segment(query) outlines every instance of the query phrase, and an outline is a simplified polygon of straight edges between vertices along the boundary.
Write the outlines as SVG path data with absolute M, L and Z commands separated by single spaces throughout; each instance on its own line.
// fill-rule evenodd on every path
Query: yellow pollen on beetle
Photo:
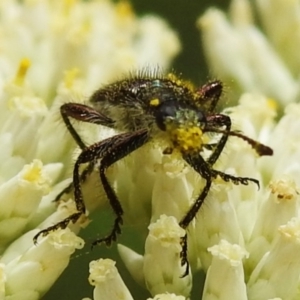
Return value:
M 197 126 L 185 127 L 180 127 L 174 128 L 174 126 L 169 126 L 170 128 L 169 129 L 167 125 L 167 131 L 169 131 L 170 132 L 171 140 L 176 148 L 180 151 L 185 152 L 196 152 L 201 150 L 203 143 L 202 137 L 203 135 L 202 129 Z
M 160 100 L 157 98 L 153 98 L 155 99 L 151 99 L 149 103 L 151 107 L 152 106 L 158 106 L 160 104 Z
M 18 85 L 22 85 L 23 83 L 28 70 L 31 64 L 31 61 L 27 58 L 23 58 L 20 62 L 18 70 L 16 74 L 14 82 Z
M 167 76 L 167 78 L 177 85 L 179 86 L 183 86 L 190 90 L 191 91 L 195 90 L 194 89 L 194 86 L 192 82 L 190 81 L 179 79 L 176 75 L 172 73 L 168 73 Z
M 176 75 L 172 73 L 168 73 L 167 76 L 167 78 L 173 82 L 177 85 L 182 85 L 182 80 L 179 79 Z

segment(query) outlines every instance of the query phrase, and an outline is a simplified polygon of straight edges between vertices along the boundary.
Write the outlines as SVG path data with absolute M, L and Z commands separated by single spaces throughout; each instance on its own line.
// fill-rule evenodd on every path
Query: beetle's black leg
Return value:
M 182 228 L 186 229 L 189 224 L 197 213 L 208 193 L 211 186 L 212 180 L 211 168 L 210 167 L 207 162 L 203 159 L 201 155 L 194 156 L 190 155 L 184 155 L 184 158 L 191 167 L 206 180 L 206 183 L 202 191 L 195 201 L 191 208 L 189 210 L 186 214 L 181 220 L 179 224 Z
M 100 113 L 91 107 L 83 104 L 75 103 L 65 103 L 60 107 L 60 111 L 61 115 L 66 127 L 77 144 L 82 150 L 87 148 L 87 147 L 72 124 L 70 118 L 80 121 L 90 123 L 101 125 L 109 127 L 113 127 L 112 126 L 114 122 L 109 118 Z M 88 176 L 93 172 L 95 162 L 91 161 L 87 167 L 83 171 L 81 174 L 81 182 L 84 182 Z M 54 202 L 58 202 L 63 195 L 71 192 L 73 188 L 73 182 L 72 182 L 65 188 L 55 197 Z
M 181 220 L 179 224 L 182 228 L 186 229 L 190 223 L 195 217 L 207 196 L 211 186 L 212 182 L 212 178 L 219 176 L 225 181 L 227 182 L 231 181 L 235 184 L 240 184 L 247 185 L 251 181 L 259 186 L 259 181 L 255 179 L 246 177 L 237 177 L 212 169 L 210 165 L 204 160 L 200 154 L 198 155 L 185 155 L 183 156 L 186 161 L 194 170 L 202 176 L 206 181 L 205 185 L 202 191 L 196 199 L 194 203 L 186 214 Z M 187 234 L 181 240 L 182 250 L 180 254 L 181 256 L 181 261 L 182 265 L 187 264 L 186 271 L 183 275 L 183 277 L 187 275 L 189 271 L 189 266 L 187 256 Z
M 206 183 L 202 191 L 195 201 L 193 205 L 179 223 L 182 228 L 186 229 L 197 213 L 202 205 L 210 189 L 212 182 L 212 178 L 210 166 L 208 164 L 200 155 L 195 156 L 189 155 L 184 155 L 183 157 L 190 166 L 206 180 Z M 187 257 L 187 237 L 186 234 L 181 240 L 182 250 L 180 254 L 181 258 L 181 264 L 184 265 L 186 264 L 186 270 L 182 277 L 186 276 L 189 271 L 189 265 Z
M 109 200 L 111 206 L 116 216 L 113 228 L 110 234 L 103 238 L 99 238 L 92 243 L 92 247 L 100 243 L 105 242 L 106 245 L 110 245 L 117 238 L 117 234 L 121 234 L 121 226 L 123 221 L 122 217 L 123 213 L 123 210 L 117 196 L 108 181 L 105 173 L 108 167 L 119 160 L 123 158 L 137 149 L 146 143 L 149 139 L 148 130 L 141 130 L 135 132 L 119 135 L 114 137 L 114 141 L 113 145 L 109 150 L 104 153 L 99 168 L 99 172 L 102 185 L 104 189 Z
M 213 132 L 227 134 L 230 136 L 234 136 L 242 139 L 250 145 L 256 152 L 259 156 L 268 156 L 273 155 L 273 150 L 269 147 L 253 139 L 248 137 L 241 133 L 237 131 L 231 131 L 227 132 L 223 130 L 215 128 L 208 131 Z
M 84 183 L 89 175 L 93 172 L 96 161 L 90 161 L 88 165 L 82 172 L 80 176 L 80 182 L 83 183 Z M 70 182 L 68 186 L 61 191 L 55 198 L 53 201 L 54 202 L 58 202 L 61 198 L 63 195 L 68 194 L 74 189 L 73 181 L 71 182 Z
M 64 122 L 68 130 L 78 145 L 81 149 L 85 149 L 86 146 L 77 132 L 71 123 L 70 118 L 72 118 L 79 121 L 96 124 L 105 126 L 110 127 L 114 124 L 113 120 L 95 110 L 95 109 L 89 106 L 83 104 L 75 103 L 64 103 L 60 108 L 61 115 Z
M 80 164 L 89 163 L 98 159 L 104 160 L 104 168 L 100 164 L 100 175 L 103 186 L 112 207 L 117 216 L 114 227 L 110 235 L 102 240 L 98 240 L 98 242 L 105 241 L 108 245 L 110 241 L 114 240 L 116 235 L 120 230 L 120 225 L 122 222 L 122 217 L 123 211 L 119 201 L 113 190 L 107 180 L 104 172 L 111 164 L 124 157 L 133 151 L 137 149 L 147 142 L 148 138 L 148 130 L 142 130 L 132 133 L 124 133 L 107 139 L 101 142 L 92 145 L 84 149 L 79 156 L 74 166 L 73 175 L 74 195 L 77 212 L 71 215 L 62 221 L 39 232 L 33 239 L 36 245 L 39 236 L 46 236 L 49 232 L 54 231 L 60 228 L 63 229 L 67 227 L 70 222 L 75 223 L 86 211 L 85 205 L 83 199 L 81 187 L 81 177 L 79 172 Z
M 214 114 L 216 115 L 208 116 L 207 119 L 207 128 L 205 128 L 205 132 L 212 132 L 214 131 L 214 127 L 220 127 L 225 126 L 226 129 L 217 144 L 214 150 L 208 159 L 207 162 L 210 166 L 213 166 L 215 162 L 216 162 L 223 150 L 226 143 L 228 139 L 229 134 L 227 133 L 230 131 L 231 125 L 231 121 L 230 117 L 225 115 L 219 114 Z M 213 124 L 213 126 L 210 125 Z
M 196 102 L 199 107 L 199 108 L 204 109 L 208 113 L 209 113 L 213 112 L 219 100 L 223 90 L 223 86 L 221 81 L 217 80 L 212 80 L 214 81 L 210 81 L 202 86 L 197 92 L 197 94 L 199 97 L 196 101 Z
M 212 177 L 217 178 L 215 177 L 219 176 L 226 182 L 232 181 L 235 185 L 241 184 L 246 185 L 248 185 L 250 181 L 251 182 L 255 183 L 258 187 L 259 190 L 260 186 L 260 185 L 258 180 L 253 178 L 247 177 L 238 177 L 222 172 L 217 170 L 211 169 L 211 173 Z
M 85 206 L 82 198 L 81 189 L 81 177 L 79 173 L 79 166 L 83 163 L 89 163 L 90 161 L 94 162 L 95 158 L 94 155 L 99 155 L 96 158 L 101 159 L 101 154 L 107 150 L 111 145 L 111 138 L 110 138 L 86 148 L 82 151 L 77 160 L 74 166 L 72 188 L 74 185 L 74 195 L 77 212 L 71 215 L 60 222 L 41 231 L 32 238 L 36 245 L 38 240 L 39 236 L 47 236 L 50 232 L 60 229 L 58 228 L 65 229 L 71 221 L 74 223 L 79 219 L 81 215 L 85 214 Z M 98 150 L 95 153 L 95 147 Z M 62 195 L 62 193 L 59 194 Z

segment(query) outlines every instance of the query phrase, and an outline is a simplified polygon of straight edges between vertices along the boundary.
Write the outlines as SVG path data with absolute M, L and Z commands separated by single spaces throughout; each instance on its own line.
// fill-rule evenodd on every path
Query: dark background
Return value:
M 205 60 L 201 45 L 200 35 L 199 31 L 196 27 L 196 21 L 205 11 L 209 7 L 213 6 L 226 10 L 229 4 L 229 0 L 215 0 L 211 1 L 207 0 L 174 0 L 151 0 L 147 1 L 139 0 L 131 0 L 131 2 L 135 11 L 138 15 L 151 14 L 158 15 L 167 20 L 173 30 L 174 30 L 178 33 L 182 46 L 181 52 L 174 61 L 173 66 L 177 73 L 183 73 L 184 77 L 191 80 L 196 84 L 202 83 L 207 80 L 209 73 Z
M 196 26 L 196 22 L 200 15 L 202 15 L 209 6 L 215 6 L 220 8 L 227 9 L 229 0 L 221 0 L 210 1 L 202 0 L 196 1 L 190 0 L 131 0 L 133 8 L 137 15 L 153 14 L 163 17 L 170 25 L 170 27 L 178 33 L 182 47 L 182 51 L 174 61 L 172 66 L 177 73 L 182 73 L 184 78 L 192 80 L 196 84 L 204 83 L 209 77 L 209 71 L 207 67 L 201 46 L 200 34 Z M 78 255 L 78 251 L 71 261 L 69 266 L 58 281 L 44 297 L 43 300 L 70 300 L 68 299 L 78 300 L 84 297 L 88 297 L 92 298 L 92 293 L 93 287 L 89 285 L 87 278 L 88 276 L 88 265 L 91 260 L 101 258 L 99 257 L 117 259 L 117 266 L 122 277 L 133 296 L 134 300 L 139 300 L 146 299 L 151 296 L 148 292 L 135 284 L 123 266 L 121 261 L 117 257 L 116 245 L 113 245 L 109 250 L 104 246 L 97 247 L 90 253 L 89 246 Z M 99 216 L 99 212 L 95 212 L 91 217 L 93 221 L 87 229 L 83 231 L 81 235 L 88 246 L 99 232 L 99 228 L 111 228 L 113 220 L 109 217 L 103 216 Z M 202 272 L 194 275 L 194 281 L 198 283 L 194 285 L 194 293 L 190 299 L 200 299 L 203 287 L 198 285 L 204 275 Z M 132 236 L 136 237 L 140 236 L 133 232 L 138 229 L 124 228 L 123 233 L 118 241 L 126 240 L 126 245 L 129 246 L 127 240 L 132 240 Z M 135 241 L 133 248 L 141 253 L 143 252 L 142 246 L 142 241 Z M 98 220 L 105 220 L 102 223 Z

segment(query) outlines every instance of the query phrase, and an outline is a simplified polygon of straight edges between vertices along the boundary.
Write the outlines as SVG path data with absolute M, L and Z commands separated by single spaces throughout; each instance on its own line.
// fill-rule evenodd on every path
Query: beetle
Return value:
M 221 154 L 229 137 L 234 136 L 242 139 L 251 145 L 258 155 L 272 155 L 272 149 L 252 139 L 237 131 L 231 130 L 231 118 L 227 115 L 216 112 L 216 106 L 221 96 L 223 88 L 221 81 L 217 80 L 210 81 L 199 88 L 195 88 L 187 81 L 183 80 L 172 73 L 164 75 L 158 71 L 142 71 L 101 88 L 94 92 L 90 98 L 88 104 L 66 103 L 60 107 L 60 112 L 67 129 L 82 151 L 75 162 L 72 183 L 58 195 L 57 200 L 65 193 L 73 189 L 77 211 L 65 219 L 54 225 L 40 231 L 33 239 L 36 244 L 39 236 L 46 236 L 49 232 L 62 228 L 66 228 L 70 222 L 76 223 L 79 218 L 86 213 L 86 209 L 82 193 L 81 184 L 94 169 L 97 163 L 100 180 L 109 202 L 115 215 L 114 225 L 110 233 L 105 237 L 96 239 L 92 244 L 94 246 L 103 242 L 108 245 L 117 240 L 117 235 L 121 233 L 124 211 L 117 195 L 107 178 L 106 171 L 110 166 L 151 141 L 155 142 L 162 141 L 167 145 L 163 152 L 166 156 L 174 151 L 179 153 L 184 161 L 194 169 L 205 181 L 205 185 L 189 209 L 183 216 L 179 222 L 180 227 L 186 229 L 194 218 L 202 205 L 211 187 L 214 178 L 220 177 L 223 181 L 246 185 L 252 182 L 259 186 L 259 182 L 255 178 L 234 176 L 214 169 L 214 165 Z M 115 129 L 116 135 L 88 146 L 84 143 L 72 124 L 71 119 L 103 126 Z M 187 234 L 181 240 L 182 249 L 181 254 L 181 264 L 186 266 L 186 271 L 184 275 L 188 274 L 189 265 L 187 258 Z M 218 136 L 217 141 L 211 142 L 207 134 Z M 87 164 L 86 168 L 80 173 L 81 164 Z M 206 158 L 203 154 L 204 149 L 210 153 Z

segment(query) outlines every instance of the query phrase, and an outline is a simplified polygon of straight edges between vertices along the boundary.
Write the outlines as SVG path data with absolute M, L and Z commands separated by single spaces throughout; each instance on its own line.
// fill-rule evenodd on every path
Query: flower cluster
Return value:
M 297 30 L 300 18 L 296 13 L 300 7 L 296 1 L 274 0 L 256 0 L 256 6 L 270 40 L 254 25 L 249 3 L 245 0 L 233 0 L 230 11 L 232 22 L 228 21 L 223 13 L 215 9 L 209 10 L 200 20 L 204 45 L 213 73 L 226 82 L 235 81 L 233 92 L 252 91 L 241 96 L 238 105 L 224 110 L 232 119 L 235 129 L 270 146 L 274 151 L 273 157 L 258 157 L 255 151 L 244 141 L 236 137 L 230 137 L 225 149 L 214 167 L 229 174 L 259 179 L 260 187 L 235 185 L 216 178 L 200 211 L 186 231 L 177 225 L 203 187 L 204 180 L 179 157 L 172 155 L 164 155 L 160 145 L 148 144 L 114 165 L 109 171 L 109 177 L 118 194 L 124 210 L 124 224 L 141 229 L 140 239 L 144 239 L 144 249 L 141 255 L 126 245 L 118 244 L 118 251 L 126 267 L 134 280 L 150 292 L 152 300 L 189 300 L 192 292 L 205 300 L 295 300 L 300 298 L 300 217 L 299 213 L 300 143 L 298 136 L 300 125 L 300 105 L 292 102 L 297 98 L 299 84 L 296 79 L 298 62 Z M 89 221 L 85 218 L 63 230 L 59 230 L 39 239 L 36 246 L 31 239 L 41 229 L 54 224 L 68 216 L 76 209 L 71 195 L 66 195 L 57 208 L 52 201 L 70 181 L 70 171 L 74 157 L 78 154 L 75 144 L 60 120 L 59 109 L 61 104 L 69 101 L 84 102 L 92 91 L 129 71 L 149 64 L 166 68 L 180 47 L 177 37 L 161 19 L 148 16 L 137 18 L 127 2 L 113 3 L 107 0 L 82 1 L 72 0 L 7 0 L 0 3 L 0 31 L 1 35 L 0 60 L 0 141 L 2 150 L 0 156 L 0 299 L 40 299 L 51 287 L 68 264 L 71 254 L 83 247 L 84 241 L 76 235 Z M 119 274 L 114 261 L 102 257 L 90 263 L 90 284 L 94 286 L 94 299 L 108 300 L 133 299 L 132 294 Z M 89 212 L 103 204 L 106 199 L 95 196 L 102 192 L 96 177 L 92 175 L 83 188 Z M 89 144 L 113 134 L 109 129 L 83 124 L 77 128 Z M 181 236 L 188 235 L 188 258 L 191 268 L 187 276 L 182 277 L 187 268 L 181 264 Z M 203 292 L 198 290 L 201 283 L 193 278 L 200 269 L 206 273 Z M 280 119 L 276 120 L 276 100 L 284 110 Z M 95 194 L 95 186 L 100 190 Z
M 139 200 L 151 199 L 151 223 L 146 241 L 144 255 L 140 255 L 125 246 L 119 245 L 119 251 L 126 266 L 136 280 L 146 286 L 153 295 L 166 291 L 189 298 L 191 290 L 191 277 L 199 268 L 207 272 L 202 299 L 250 299 L 298 299 L 299 295 L 300 258 L 297 254 L 300 246 L 299 185 L 300 169 L 296 157 L 300 157 L 300 145 L 296 137 L 299 126 L 300 104 L 289 104 L 279 123 L 275 123 L 276 112 L 272 101 L 266 98 L 246 94 L 241 98 L 238 106 L 226 109 L 226 113 L 230 115 L 236 127 L 241 129 L 247 135 L 271 145 L 275 152 L 273 157 L 258 157 L 252 148 L 242 140 L 232 137 L 215 167 L 230 174 L 260 179 L 260 190 L 255 185 L 237 186 L 216 179 L 212 188 L 197 216 L 187 230 L 189 258 L 193 273 L 178 280 L 178 274 L 185 271 L 180 265 L 179 250 L 179 237 L 183 235 L 174 219 L 179 220 L 201 188 L 203 181 L 190 168 L 173 158 L 167 158 L 158 153 L 147 151 L 148 162 L 142 161 L 145 154 L 139 158 L 138 154 L 124 161 L 128 164 L 126 176 L 126 186 L 143 186 L 139 181 L 142 172 L 153 172 L 149 178 L 152 185 L 151 195 L 139 195 Z M 133 211 L 143 220 L 143 209 Z M 142 163 L 147 171 L 139 171 L 139 167 Z M 132 212 L 132 206 L 128 211 Z
M 297 50 L 300 42 L 299 36 L 300 22 L 298 1 L 268 0 L 256 0 L 251 3 L 247 0 L 232 0 L 228 17 L 220 10 L 212 8 L 199 18 L 198 24 L 202 31 L 201 35 L 206 56 L 210 70 L 220 79 L 230 86 L 229 93 L 235 95 L 234 99 L 244 91 L 250 91 L 254 93 L 261 93 L 278 101 L 282 106 L 296 100 L 299 94 L 299 85 L 298 80 L 300 64 L 300 57 Z M 255 15 L 259 17 L 263 31 L 256 25 L 252 5 L 256 8 Z

